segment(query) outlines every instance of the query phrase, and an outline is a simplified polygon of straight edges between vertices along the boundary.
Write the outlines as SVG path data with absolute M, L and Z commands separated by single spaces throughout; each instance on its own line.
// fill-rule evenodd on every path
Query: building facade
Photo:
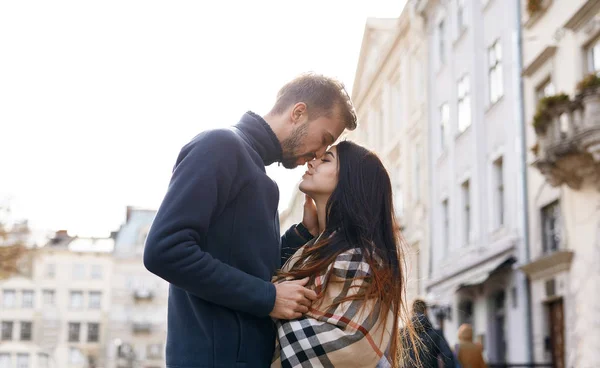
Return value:
M 434 318 L 451 344 L 457 342 L 457 329 L 463 323 L 473 324 L 475 339 L 483 344 L 486 361 L 493 363 L 523 363 L 529 361 L 528 334 L 528 299 L 526 278 L 517 266 L 526 263 L 524 236 L 523 186 L 524 176 L 520 158 L 522 136 L 518 118 L 520 113 L 518 52 L 518 8 L 515 1 L 483 0 L 421 0 L 411 3 L 424 22 L 428 48 L 427 87 L 428 122 L 430 143 L 428 147 L 430 170 L 430 212 L 431 239 L 430 270 L 426 284 L 428 298 L 433 307 Z
M 427 262 L 429 235 L 427 219 L 429 203 L 427 159 L 428 136 L 425 81 L 427 50 L 421 19 L 413 15 L 411 7 L 405 7 L 399 18 L 391 19 L 371 18 L 367 20 L 352 92 L 352 97 L 360 124 L 356 130 L 348 133 L 348 138 L 376 152 L 389 172 L 393 190 L 395 212 L 406 246 L 404 251 L 407 259 L 407 298 L 411 300 L 423 292 L 422 280 L 427 273 Z
M 70 237 L 65 231 L 61 231 L 43 247 L 37 249 L 24 259 L 18 274 L 0 283 L 2 294 L 0 304 L 1 335 L 0 340 L 0 367 L 5 368 L 60 368 L 104 367 L 104 352 L 111 295 L 112 258 L 110 254 L 113 244 L 112 239 L 101 239 Z
M 106 368 L 126 368 L 141 367 L 156 368 L 164 366 L 164 354 L 166 338 L 166 326 L 168 291 L 168 283 L 147 271 L 142 262 L 145 239 L 157 211 L 128 207 L 126 211 L 126 221 L 115 235 L 114 260 L 114 268 L 112 282 L 112 305 L 110 318 L 109 337 L 106 354 L 108 358 Z
M 577 85 L 587 75 L 595 76 L 600 70 L 600 1 L 570 0 L 522 1 L 522 37 L 524 98 L 528 145 L 531 149 L 528 153 L 528 186 L 530 262 L 523 267 L 531 281 L 534 356 L 537 361 L 552 361 L 555 367 L 596 367 L 600 359 L 600 297 L 597 291 L 600 283 L 600 211 L 600 158 L 598 147 L 600 126 L 598 108 L 600 101 L 598 90 L 592 86 L 585 91 L 578 90 Z M 556 101 L 554 108 L 547 108 L 550 100 Z

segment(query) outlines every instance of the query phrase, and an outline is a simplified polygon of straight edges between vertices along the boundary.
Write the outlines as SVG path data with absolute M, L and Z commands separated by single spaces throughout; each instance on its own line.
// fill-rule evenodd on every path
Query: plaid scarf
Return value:
M 312 287 L 318 292 L 326 285 L 323 297 L 315 302 L 307 314 L 296 320 L 276 320 L 278 339 L 271 368 L 282 367 L 392 367 L 385 353 L 390 341 L 394 315 L 390 310 L 385 321 L 379 316 L 379 300 L 349 300 L 332 307 L 333 303 L 351 295 L 355 295 L 367 284 L 363 277 L 371 275 L 371 268 L 363 256 L 360 249 L 356 248 L 340 254 L 325 272 L 315 277 Z M 287 272 L 298 260 L 306 245 L 298 250 L 282 268 Z

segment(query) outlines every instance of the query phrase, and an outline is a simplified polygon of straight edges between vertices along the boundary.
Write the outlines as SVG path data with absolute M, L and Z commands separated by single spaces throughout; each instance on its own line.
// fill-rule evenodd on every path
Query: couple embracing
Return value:
M 345 129 L 354 130 L 358 121 L 351 101 L 342 83 L 324 76 L 306 73 L 283 86 L 271 111 L 263 117 L 248 111 L 233 128 L 204 131 L 182 148 L 174 167 L 170 184 L 147 238 L 143 261 L 148 270 L 169 282 L 168 327 L 166 350 L 166 367 L 173 368 L 238 367 L 397 367 L 406 350 L 400 337 L 400 323 L 405 317 L 405 271 L 400 236 L 395 222 L 390 178 L 382 163 L 374 153 L 350 141 L 336 142 Z M 288 229 L 281 238 L 277 211 L 279 198 L 278 186 L 266 174 L 265 167 L 276 162 L 289 169 L 302 165 L 308 167 L 298 188 L 306 195 L 302 221 Z

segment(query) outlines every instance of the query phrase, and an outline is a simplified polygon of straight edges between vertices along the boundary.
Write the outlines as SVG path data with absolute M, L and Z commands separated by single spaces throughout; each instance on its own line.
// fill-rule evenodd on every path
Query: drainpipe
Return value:
M 517 77 L 519 82 L 518 85 L 516 100 L 518 113 L 517 118 L 520 131 L 520 166 L 521 172 L 520 181 L 522 185 L 520 196 L 520 201 L 522 205 L 522 211 L 521 222 L 523 238 L 521 243 L 524 249 L 519 252 L 520 264 L 526 264 L 530 262 L 529 212 L 528 203 L 527 162 L 527 153 L 526 132 L 524 102 L 524 85 L 522 76 L 523 64 L 523 40 L 521 20 L 522 15 L 521 0 L 514 0 L 517 12 L 516 17 L 516 42 L 517 48 L 516 67 Z M 531 284 L 529 279 L 525 274 L 523 278 L 525 293 L 525 299 L 524 303 L 526 324 L 525 324 L 527 343 L 527 353 L 529 362 L 533 363 L 534 359 L 533 352 L 533 342 L 531 302 Z

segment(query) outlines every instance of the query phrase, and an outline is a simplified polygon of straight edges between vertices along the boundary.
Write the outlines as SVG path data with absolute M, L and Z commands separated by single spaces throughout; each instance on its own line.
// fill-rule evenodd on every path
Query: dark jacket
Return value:
M 282 263 L 278 211 L 279 192 L 276 183 L 266 175 L 265 166 L 281 159 L 281 146 L 274 133 L 261 117 L 248 112 L 234 128 L 207 131 L 200 134 L 182 149 L 176 162 L 169 187 L 150 230 L 145 247 L 144 262 L 147 269 L 170 283 L 168 310 L 168 330 L 166 348 L 166 366 L 173 368 L 235 367 L 268 367 L 273 355 L 275 340 L 274 324 L 269 315 L 273 308 L 275 299 L 275 288 L 270 279 Z M 289 229 L 284 240 L 289 248 L 299 248 L 306 240 L 298 237 L 294 229 Z
M 434 329 L 426 315 L 418 314 L 412 318 L 412 322 L 419 339 L 423 343 L 418 345 L 419 355 L 421 364 L 418 368 L 438 368 L 438 356 L 442 359 L 444 368 L 455 368 L 455 360 L 451 350 L 441 331 Z M 410 346 L 409 354 L 413 364 L 416 360 L 413 353 L 412 346 Z M 415 363 L 414 367 L 418 367 Z

